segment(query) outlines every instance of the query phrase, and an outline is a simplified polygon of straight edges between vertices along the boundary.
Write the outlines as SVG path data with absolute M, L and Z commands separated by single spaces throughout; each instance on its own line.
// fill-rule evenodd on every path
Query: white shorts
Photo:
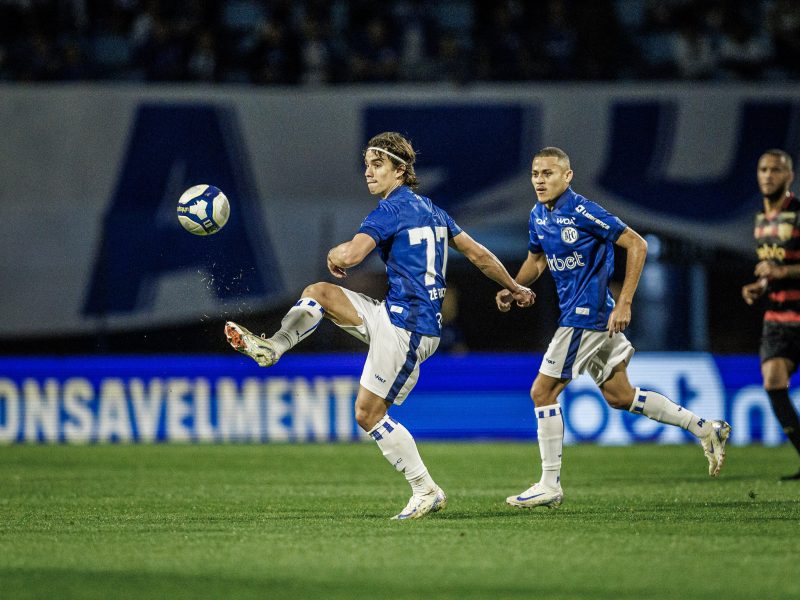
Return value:
M 586 370 L 598 386 L 609 378 L 614 367 L 623 362 L 629 362 L 635 351 L 632 345 L 622 333 L 618 333 L 609 338 L 608 331 L 599 331 L 569 327 L 559 327 L 553 336 L 538 372 L 559 379 L 574 379 Z
M 396 405 L 400 405 L 416 384 L 419 374 L 419 365 L 434 353 L 438 346 L 440 338 L 411 332 L 395 326 L 390 322 L 384 301 L 379 301 L 362 294 L 341 288 L 354 307 L 363 322 L 361 326 L 351 326 L 337 325 L 351 335 L 369 345 L 368 355 L 361 375 L 360 384 L 366 389 Z

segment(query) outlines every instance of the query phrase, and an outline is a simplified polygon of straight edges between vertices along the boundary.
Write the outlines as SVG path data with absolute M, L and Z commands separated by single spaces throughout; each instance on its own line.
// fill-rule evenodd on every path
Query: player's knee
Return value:
M 770 369 L 763 373 L 762 372 L 763 382 L 763 386 L 766 391 L 787 389 L 789 385 L 789 377 L 787 373 L 780 369 Z
M 365 431 L 369 431 L 374 425 L 374 423 L 371 423 L 369 412 L 356 406 L 355 413 L 355 418 L 358 425 Z
M 763 384 L 764 390 L 768 392 L 778 390 L 784 390 L 788 388 L 789 384 L 788 380 L 784 378 L 778 377 L 769 377 L 764 379 Z
M 383 415 L 376 412 L 368 408 L 356 405 L 355 410 L 355 418 L 358 425 L 365 431 L 369 431 L 374 428 Z
M 535 406 L 545 406 L 557 403 L 557 396 L 552 390 L 540 385 L 537 385 L 535 381 L 530 392 L 530 396 Z
M 332 284 L 325 282 L 318 282 L 308 286 L 304 289 L 301 297 L 306 298 L 311 298 L 319 302 L 325 307 L 328 302 L 332 289 L 336 287 Z

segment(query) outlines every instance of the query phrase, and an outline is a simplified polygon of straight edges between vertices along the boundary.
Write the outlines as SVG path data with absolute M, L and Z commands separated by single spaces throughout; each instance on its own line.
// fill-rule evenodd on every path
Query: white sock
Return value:
M 393 419 L 387 413 L 368 433 L 374 439 L 385 457 L 397 470 L 403 473 L 411 486 L 413 493 L 419 495 L 431 492 L 438 488 L 429 474 L 420 456 L 414 440 L 409 431 L 401 424 Z
M 283 354 L 298 343 L 310 335 L 317 327 L 323 317 L 325 311 L 319 302 L 311 298 L 306 297 L 300 299 L 286 314 L 281 322 L 281 328 L 269 339 L 274 345 L 279 355 Z
M 708 434 L 711 426 L 709 422 L 699 417 L 687 409 L 673 402 L 662 394 L 636 387 L 635 395 L 629 411 L 633 413 L 642 414 L 655 421 L 678 426 L 689 431 L 697 437 L 702 437 Z
M 542 472 L 540 483 L 550 488 L 560 488 L 560 474 L 563 444 L 564 424 L 560 405 L 556 404 L 535 408 L 538 427 L 537 434 L 541 458 Z

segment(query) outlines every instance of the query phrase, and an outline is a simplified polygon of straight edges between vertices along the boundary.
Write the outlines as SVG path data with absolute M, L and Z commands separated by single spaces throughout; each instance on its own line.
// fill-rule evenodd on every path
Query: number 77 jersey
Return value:
M 424 335 L 441 336 L 441 307 L 446 289 L 445 277 L 446 273 L 449 239 L 461 233 L 461 229 L 445 211 L 433 204 L 429 198 L 417 195 L 405 185 L 396 189 L 373 210 L 362 222 L 359 233 L 367 234 L 375 240 L 382 260 L 386 265 L 389 287 L 386 299 L 386 306 L 391 322 L 398 327 Z

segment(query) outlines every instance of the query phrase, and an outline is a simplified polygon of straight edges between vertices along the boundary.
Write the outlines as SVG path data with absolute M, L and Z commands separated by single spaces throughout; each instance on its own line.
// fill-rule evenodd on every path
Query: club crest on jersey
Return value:
M 572 227 L 566 227 L 561 230 L 561 239 L 564 243 L 568 244 L 572 244 L 576 242 L 578 238 L 578 233 L 576 229 Z

